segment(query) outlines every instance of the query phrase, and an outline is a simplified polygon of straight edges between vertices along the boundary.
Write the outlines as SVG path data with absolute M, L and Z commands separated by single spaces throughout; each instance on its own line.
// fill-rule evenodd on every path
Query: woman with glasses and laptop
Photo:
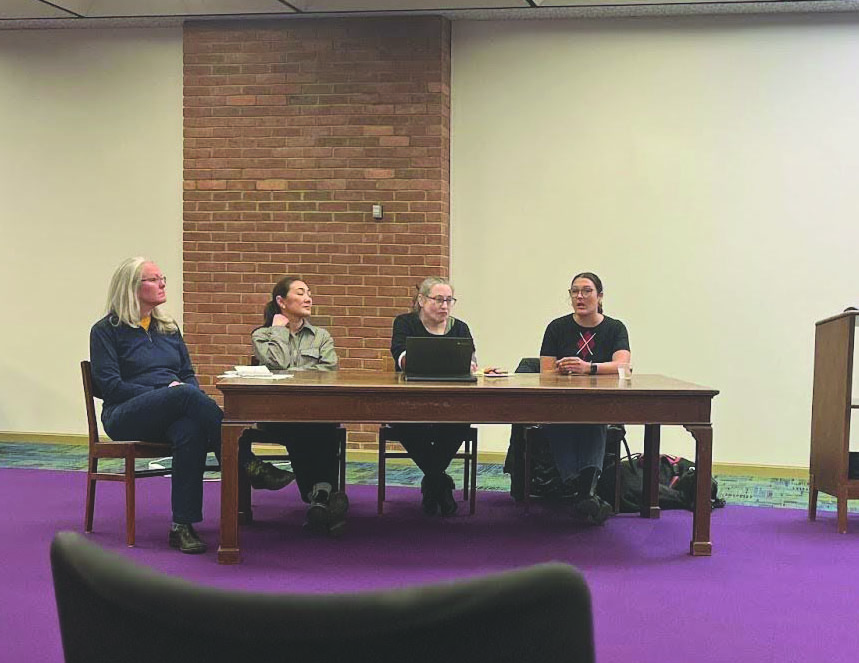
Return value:
M 422 508 L 429 516 L 438 513 L 444 516 L 453 515 L 457 510 L 457 503 L 453 495 L 454 481 L 445 471 L 468 434 L 469 424 L 440 424 L 391 424 L 391 439 L 397 439 L 424 474 L 421 484 Z M 391 350 L 397 372 L 405 370 L 408 359 L 406 352 L 406 338 L 411 337 L 423 337 L 438 336 L 472 339 L 468 325 L 463 321 L 452 316 L 451 311 L 456 302 L 452 285 L 446 278 L 430 277 L 423 280 L 414 299 L 412 311 L 398 316 L 393 323 L 391 345 Z M 472 360 L 472 370 L 476 367 Z
M 273 288 L 271 298 L 264 310 L 264 325 L 252 332 L 254 354 L 260 363 L 271 369 L 312 370 L 336 370 L 339 362 L 330 332 L 309 323 L 312 301 L 310 289 L 306 282 L 295 276 L 286 276 L 278 281 Z M 346 494 L 333 489 L 338 485 L 339 459 L 338 423 L 258 423 L 259 428 L 274 435 L 287 447 L 302 499 L 309 504 L 305 525 L 308 530 L 335 536 L 342 531 L 348 509 L 348 500 Z
M 558 373 L 570 375 L 592 375 L 617 374 L 619 364 L 629 364 L 631 355 L 627 329 L 621 321 L 603 314 L 603 284 L 598 276 L 590 272 L 583 272 L 574 277 L 569 291 L 573 312 L 550 322 L 545 331 L 540 352 L 541 362 L 548 357 L 554 358 L 553 367 Z M 555 424 L 541 426 L 548 441 L 562 481 L 574 483 L 573 508 L 574 515 L 593 524 L 602 524 L 611 515 L 612 507 L 596 494 L 597 483 L 601 473 L 606 442 L 607 426 L 591 424 Z
M 168 539 L 170 546 L 191 554 L 204 553 L 207 547 L 192 527 L 202 520 L 203 480 L 207 452 L 212 451 L 220 455 L 222 410 L 199 387 L 188 351 L 177 324 L 161 307 L 166 301 L 166 278 L 155 263 L 142 257 L 124 260 L 113 274 L 108 291 L 107 315 L 91 327 L 90 354 L 93 380 L 97 395 L 103 399 L 102 420 L 106 434 L 114 440 L 169 441 L 172 446 L 172 501 L 173 522 Z M 240 450 L 240 462 L 249 474 L 253 487 L 276 490 L 292 481 L 292 475 L 254 458 L 247 446 Z

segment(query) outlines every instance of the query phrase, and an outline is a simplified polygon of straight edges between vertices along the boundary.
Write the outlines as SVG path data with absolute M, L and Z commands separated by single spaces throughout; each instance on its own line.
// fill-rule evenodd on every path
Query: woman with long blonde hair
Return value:
M 96 394 L 103 399 L 102 422 L 108 436 L 115 440 L 169 441 L 172 446 L 172 524 L 168 539 L 169 545 L 189 554 L 204 553 L 207 547 L 192 526 L 202 520 L 203 478 L 207 452 L 220 453 L 222 412 L 218 405 L 200 389 L 188 351 L 177 324 L 162 308 L 166 300 L 166 278 L 156 263 L 141 257 L 124 260 L 114 273 L 109 286 L 107 314 L 92 327 L 90 335 L 90 356 Z M 240 464 L 247 470 L 253 486 L 277 490 L 290 483 L 292 475 L 254 459 L 247 445 L 239 450 Z

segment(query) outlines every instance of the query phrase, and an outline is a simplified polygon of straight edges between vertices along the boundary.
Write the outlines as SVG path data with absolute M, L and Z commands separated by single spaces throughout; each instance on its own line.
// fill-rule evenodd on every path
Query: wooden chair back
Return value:
M 88 439 L 90 450 L 99 442 L 98 422 L 95 407 L 93 382 L 90 362 L 86 360 L 81 362 L 81 369 L 88 429 Z

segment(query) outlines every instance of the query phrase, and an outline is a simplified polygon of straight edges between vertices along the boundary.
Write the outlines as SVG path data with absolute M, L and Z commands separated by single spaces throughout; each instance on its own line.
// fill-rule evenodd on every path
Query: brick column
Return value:
M 314 322 L 332 332 L 343 369 L 394 370 L 388 351 L 392 318 L 408 308 L 416 284 L 426 276 L 449 274 L 450 24 L 440 17 L 406 17 L 187 23 L 184 33 L 184 333 L 202 384 L 214 396 L 213 377 L 232 365 L 249 361 L 251 329 L 259 325 L 273 285 L 282 275 L 297 274 L 307 281 L 314 294 Z M 384 205 L 384 220 L 375 222 L 370 209 L 375 202 Z M 350 435 L 356 445 L 376 440 L 371 432 Z

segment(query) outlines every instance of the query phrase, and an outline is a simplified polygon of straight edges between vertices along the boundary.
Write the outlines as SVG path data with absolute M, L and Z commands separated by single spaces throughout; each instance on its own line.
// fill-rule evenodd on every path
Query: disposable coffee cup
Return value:
M 632 377 L 633 366 L 629 363 L 623 363 L 618 365 L 618 376 L 621 381 L 630 381 Z
M 540 373 L 553 373 L 557 372 L 556 357 L 552 356 L 540 356 Z

